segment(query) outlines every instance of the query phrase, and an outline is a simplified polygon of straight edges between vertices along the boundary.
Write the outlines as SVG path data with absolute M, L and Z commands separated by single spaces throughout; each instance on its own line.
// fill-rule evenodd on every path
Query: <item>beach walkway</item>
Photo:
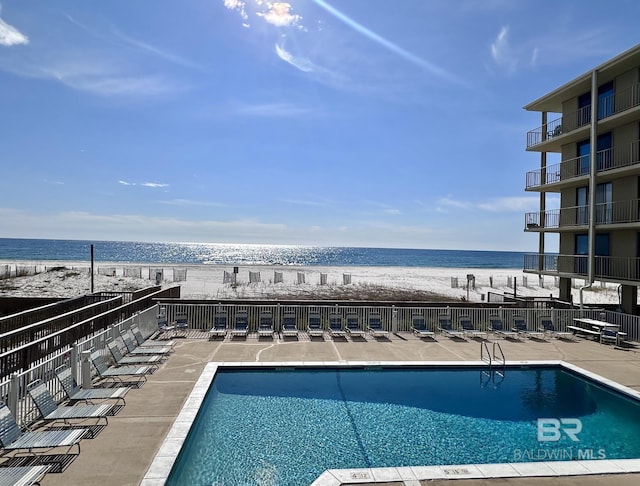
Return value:
M 480 356 L 480 345 L 477 341 L 459 342 L 438 335 L 437 341 L 423 341 L 408 333 L 392 334 L 389 340 L 377 341 L 368 336 L 362 341 L 311 340 L 302 333 L 299 340 L 258 339 L 254 334 L 245 339 L 208 341 L 205 335 L 192 332 L 187 338 L 178 340 L 176 351 L 140 389 L 132 389 L 127 396 L 127 404 L 118 415 L 110 418 L 109 425 L 94 439 L 82 441 L 82 453 L 62 474 L 48 474 L 42 482 L 43 486 L 78 484 L 87 485 L 138 485 L 142 479 L 206 363 L 214 361 L 249 361 L 253 362 L 298 361 L 318 362 L 327 361 L 361 361 L 365 360 L 386 361 L 478 361 Z M 507 360 L 563 360 L 640 391 L 640 347 L 624 350 L 581 339 L 571 342 L 550 339 L 542 342 L 530 340 L 519 342 L 499 340 Z M 610 475 L 555 478 L 501 479 L 495 480 L 495 484 L 508 485 L 548 484 L 576 485 L 617 484 L 639 484 L 640 475 Z M 464 480 L 465 485 L 493 484 L 492 480 Z M 448 481 L 434 480 L 427 484 L 452 484 Z M 394 486 L 402 483 L 385 483 L 386 486 Z

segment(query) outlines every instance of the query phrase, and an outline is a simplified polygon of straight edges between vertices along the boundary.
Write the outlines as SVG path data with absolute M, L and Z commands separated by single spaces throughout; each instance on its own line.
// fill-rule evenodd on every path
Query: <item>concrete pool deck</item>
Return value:
M 299 340 L 258 339 L 254 334 L 245 339 L 207 341 L 204 333 L 200 335 L 194 333 L 186 339 L 179 339 L 175 352 L 148 381 L 142 388 L 131 390 L 127 396 L 127 403 L 117 416 L 110 418 L 109 425 L 94 439 L 82 441 L 82 453 L 62 474 L 47 474 L 42 485 L 97 484 L 139 485 L 205 366 L 208 362 L 315 362 L 374 361 L 477 361 L 480 356 L 480 343 L 472 340 L 465 342 L 437 336 L 437 341 L 423 341 L 407 333 L 392 335 L 390 339 L 377 341 L 369 337 L 361 341 L 310 340 L 302 332 Z M 562 360 L 612 380 L 640 392 L 640 347 L 621 349 L 581 339 L 571 342 L 549 339 L 545 341 L 528 340 L 519 342 L 499 340 L 507 360 Z M 464 484 L 545 484 L 587 485 L 611 482 L 617 484 L 638 484 L 640 478 L 639 474 L 616 474 L 541 478 L 464 479 Z M 440 480 L 435 479 L 427 484 L 451 483 L 449 479 Z M 401 485 L 405 483 L 386 481 L 385 485 Z

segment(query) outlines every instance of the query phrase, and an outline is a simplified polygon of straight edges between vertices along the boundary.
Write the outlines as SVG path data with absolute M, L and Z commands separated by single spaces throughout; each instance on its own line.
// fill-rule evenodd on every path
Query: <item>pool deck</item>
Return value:
M 94 439 L 82 440 L 82 452 L 64 472 L 47 474 L 41 484 L 45 486 L 74 484 L 93 485 L 111 484 L 124 485 L 139 485 L 207 363 L 212 362 L 283 362 L 406 361 L 479 361 L 481 344 L 475 340 L 457 341 L 438 335 L 437 341 L 421 340 L 408 333 L 393 335 L 387 340 L 376 340 L 368 336 L 363 340 L 332 340 L 328 337 L 311 341 L 303 332 L 298 339 L 278 339 L 250 337 L 211 341 L 194 333 L 185 339 L 178 339 L 176 350 L 142 388 L 130 390 L 126 398 L 126 405 Z M 640 392 L 640 346 L 622 349 L 578 338 L 575 342 L 548 339 L 544 341 L 529 340 L 517 341 L 499 340 L 507 360 L 562 360 Z M 640 483 L 640 474 L 614 474 L 559 477 L 502 478 L 493 480 L 482 478 L 464 480 L 465 485 L 499 484 L 504 485 L 555 484 L 584 486 L 609 483 L 634 485 Z M 405 486 L 451 484 L 449 479 L 427 481 L 390 481 L 379 483 L 388 486 Z

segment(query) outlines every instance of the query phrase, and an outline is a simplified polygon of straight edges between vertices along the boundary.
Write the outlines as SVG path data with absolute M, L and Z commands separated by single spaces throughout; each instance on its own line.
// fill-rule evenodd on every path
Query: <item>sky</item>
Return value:
M 559 1 L 539 0 L 290 0 L 286 3 L 257 0 L 112 0 L 105 2 L 0 0 L 0 237 L 68 239 L 497 250 L 538 252 L 538 236 L 524 232 L 525 212 L 537 210 L 539 195 L 525 192 L 525 172 L 539 168 L 539 154 L 525 151 L 526 132 L 540 126 L 540 116 L 521 107 L 638 43 L 639 2 L 618 0 L 603 15 L 602 0 Z M 547 207 L 557 207 L 558 199 L 549 194 Z

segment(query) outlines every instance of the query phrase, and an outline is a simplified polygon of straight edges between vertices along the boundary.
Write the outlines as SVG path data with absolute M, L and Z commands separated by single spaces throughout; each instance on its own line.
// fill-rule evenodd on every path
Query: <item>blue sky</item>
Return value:
M 602 1 L 492 0 L 292 0 L 285 2 L 217 0 L 79 2 L 63 0 L 0 0 L 0 120 L 2 172 L 0 179 L 0 237 L 249 243 L 537 251 L 537 236 L 523 233 L 525 212 L 536 210 L 538 195 L 524 192 L 525 172 L 539 166 L 539 154 L 525 152 L 526 132 L 540 125 L 540 114 L 524 112 L 522 106 L 638 43 L 639 2 L 614 2 L 619 11 L 602 12 Z

